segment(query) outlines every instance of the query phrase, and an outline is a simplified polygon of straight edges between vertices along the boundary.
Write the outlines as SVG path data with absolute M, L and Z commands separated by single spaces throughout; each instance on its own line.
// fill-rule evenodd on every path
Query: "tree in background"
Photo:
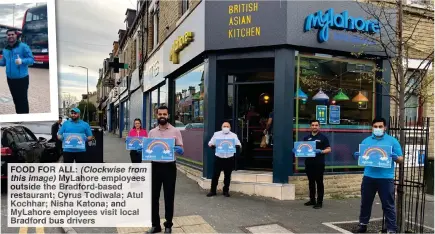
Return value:
M 81 118 L 85 121 L 89 123 L 91 122 L 89 121 L 95 121 L 91 118 L 96 115 L 95 114 L 97 110 L 95 105 L 93 103 L 89 103 L 89 110 L 88 110 L 87 109 L 87 104 L 86 100 L 82 100 L 81 102 L 80 100 L 78 107 L 80 110 L 81 114 Z M 91 119 L 92 120 L 88 120 L 87 110 L 89 111 L 89 115 Z
M 65 115 L 65 116 L 69 116 L 69 111 L 72 107 L 73 104 L 77 103 L 77 101 L 78 101 L 76 97 L 71 95 L 68 93 L 69 94 L 65 94 L 61 97 L 62 105 L 64 113 L 61 113 Z

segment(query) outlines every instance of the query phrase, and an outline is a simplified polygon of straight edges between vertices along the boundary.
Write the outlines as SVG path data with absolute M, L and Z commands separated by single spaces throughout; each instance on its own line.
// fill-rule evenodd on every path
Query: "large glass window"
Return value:
M 328 137 L 333 152 L 325 157 L 327 171 L 354 170 L 361 170 L 353 156 L 353 152 L 357 151 L 361 141 L 371 133 L 371 124 L 374 114 L 374 96 L 375 84 L 374 80 L 375 62 L 325 55 L 299 54 L 296 58 L 296 75 L 297 81 L 295 85 L 295 116 L 294 121 L 295 141 L 299 141 L 310 132 L 310 120 L 316 119 L 321 121 L 321 132 Z M 297 172 L 304 169 L 304 158 L 295 158 Z
M 124 131 L 129 131 L 129 129 L 133 126 L 130 126 L 130 114 L 129 116 L 130 110 L 130 101 L 128 100 L 123 103 L 124 107 L 123 105 L 124 111 Z
M 174 114 L 175 122 L 175 126 L 181 130 L 183 138 L 185 152 L 184 157 L 197 162 L 202 162 L 203 148 L 204 115 L 204 106 L 203 102 L 204 94 L 204 65 L 200 65 L 175 80 L 175 116 Z
M 150 128 L 153 128 L 157 126 L 157 121 L 156 117 L 157 109 L 159 105 L 158 104 L 158 89 L 156 89 L 151 92 L 151 100 L 150 98 L 151 107 L 149 112 L 150 118 L 149 116 L 150 124 Z

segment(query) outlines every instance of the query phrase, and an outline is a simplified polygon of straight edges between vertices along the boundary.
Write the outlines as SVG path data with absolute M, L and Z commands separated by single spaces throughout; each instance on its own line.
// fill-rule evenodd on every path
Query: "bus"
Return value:
M 7 41 L 7 33 L 6 35 L 7 30 L 12 29 L 18 30 L 18 34 L 20 35 L 21 33 L 21 29 L 14 27 L 0 24 L 0 60 L 2 57 L 3 49 L 7 46 L 8 42 Z
M 38 6 L 27 9 L 23 18 L 22 31 L 22 36 L 21 41 L 27 44 L 30 48 L 33 54 L 34 58 L 35 64 L 49 65 L 48 35 L 47 8 L 47 4 Z

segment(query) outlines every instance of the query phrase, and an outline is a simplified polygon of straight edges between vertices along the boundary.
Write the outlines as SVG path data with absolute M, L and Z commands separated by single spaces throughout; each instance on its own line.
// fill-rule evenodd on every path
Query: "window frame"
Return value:
M 182 16 L 188 12 L 189 12 L 190 8 L 190 4 L 189 0 L 181 0 L 181 16 Z
M 156 48 L 159 43 L 159 35 L 160 13 L 160 8 L 158 3 L 157 1 L 155 9 L 152 11 L 153 31 L 153 49 Z

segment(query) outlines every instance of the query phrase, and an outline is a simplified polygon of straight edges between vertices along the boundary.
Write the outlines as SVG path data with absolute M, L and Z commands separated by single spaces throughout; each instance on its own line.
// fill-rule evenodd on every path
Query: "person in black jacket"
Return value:
M 61 155 L 62 146 L 62 142 L 58 139 L 57 134 L 62 124 L 62 117 L 59 117 L 58 121 L 57 121 L 52 125 L 51 130 L 51 137 L 52 135 L 51 141 L 54 141 L 55 143 L 56 149 L 56 153 L 57 151 L 58 155 Z

